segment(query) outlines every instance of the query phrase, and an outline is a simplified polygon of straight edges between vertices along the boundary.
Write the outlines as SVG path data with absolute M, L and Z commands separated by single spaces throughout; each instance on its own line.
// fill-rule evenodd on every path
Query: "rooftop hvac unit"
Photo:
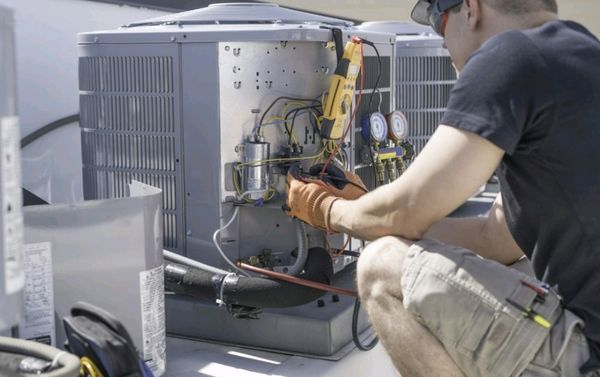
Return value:
M 345 45 L 355 34 L 377 45 L 383 65 L 379 75 L 379 60 L 372 48 L 364 47 L 365 58 L 363 98 L 368 98 L 377 76 L 381 76 L 382 106 L 388 111 L 392 106 L 392 63 L 394 35 L 358 30 L 345 21 L 286 9 L 270 4 L 219 4 L 192 11 L 130 24 L 116 30 L 81 34 L 79 38 L 79 71 L 84 193 L 86 200 L 125 196 L 128 182 L 134 179 L 162 188 L 164 195 L 164 247 L 204 263 L 222 268 L 229 267 L 219 254 L 217 245 L 230 260 L 258 261 L 284 272 L 298 263 L 293 250 L 316 246 L 342 249 L 346 240 L 340 235 L 325 238 L 322 232 L 305 228 L 282 212 L 285 173 L 291 163 L 301 163 L 305 168 L 329 153 L 321 140 L 315 108 L 324 101 L 337 63 L 336 45 Z M 169 298 L 167 308 L 168 331 L 182 335 L 317 355 L 332 355 L 351 340 L 350 325 L 352 300 L 344 298 L 327 310 L 316 310 L 316 303 L 288 309 L 265 310 L 260 321 L 238 321 L 212 305 L 204 305 L 178 296 Z M 349 169 L 354 169 L 355 132 L 350 132 L 341 151 L 335 158 Z M 352 261 L 352 257 L 335 257 L 336 284 L 353 285 L 352 274 L 342 268 Z M 346 250 L 357 250 L 361 243 L 352 240 Z M 278 337 L 271 336 L 273 327 L 280 329 Z M 364 330 L 368 324 L 361 319 L 360 326 Z M 287 114 L 289 122 L 281 121 Z
M 433 33 L 432 28 L 410 22 L 388 21 L 384 22 L 369 22 L 361 25 L 361 29 L 372 31 L 386 32 L 396 34 L 396 39 L 394 56 L 394 108 L 403 112 L 408 120 L 409 132 L 409 141 L 413 145 L 416 155 L 421 151 L 439 124 L 447 105 L 452 88 L 456 82 L 457 76 L 448 51 L 442 45 L 443 39 Z

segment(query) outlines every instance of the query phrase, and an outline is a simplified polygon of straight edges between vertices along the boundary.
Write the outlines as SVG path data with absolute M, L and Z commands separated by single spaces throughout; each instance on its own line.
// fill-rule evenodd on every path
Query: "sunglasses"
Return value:
M 420 0 L 415 6 L 411 15 L 412 19 L 418 23 L 431 26 L 437 34 L 443 37 L 444 36 L 448 18 L 448 11 L 461 4 L 465 0 Z

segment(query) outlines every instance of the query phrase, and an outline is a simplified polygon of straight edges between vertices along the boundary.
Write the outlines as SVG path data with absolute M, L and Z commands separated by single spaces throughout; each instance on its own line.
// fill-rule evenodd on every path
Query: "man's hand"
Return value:
M 344 171 L 332 165 L 326 168 L 323 175 L 320 174 L 323 169 L 323 164 L 319 164 L 310 168 L 308 177 L 302 176 L 301 172 L 291 169 L 287 176 L 286 187 L 287 198 L 286 209 L 289 216 L 295 217 L 316 228 L 331 232 L 329 225 L 329 213 L 334 202 L 339 199 L 353 200 L 365 194 L 367 190 L 361 180 L 356 174 Z
M 321 181 L 314 179 L 310 179 L 302 180 L 294 178 L 291 173 L 288 173 L 286 184 L 287 201 L 286 204 L 286 211 L 289 216 L 297 218 L 316 228 L 329 232 L 329 215 L 331 207 L 335 201 L 339 199 L 328 190 L 326 184 Z

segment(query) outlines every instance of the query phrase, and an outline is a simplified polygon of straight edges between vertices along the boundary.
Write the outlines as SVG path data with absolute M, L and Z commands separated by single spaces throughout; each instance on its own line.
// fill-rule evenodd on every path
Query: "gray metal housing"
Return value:
M 84 301 L 104 309 L 117 317 L 127 329 L 138 351 L 157 377 L 165 373 L 166 345 L 163 278 L 161 194 L 158 189 L 136 182 L 128 188 L 128 198 L 96 201 L 87 201 L 73 204 L 29 206 L 24 209 L 26 244 L 48 243 L 50 247 L 54 298 L 56 334 L 56 345 L 62 347 L 66 339 L 62 319 L 70 315 L 70 310 L 77 301 Z M 155 275 L 156 279 L 148 281 L 149 275 Z
M 13 116 L 17 114 L 16 101 L 16 72 L 15 68 L 16 60 L 15 53 L 14 22 L 13 13 L 10 9 L 0 6 L 0 97 L 0 116 Z
M 19 322 L 22 306 L 22 290 L 24 282 L 21 253 L 23 232 L 22 217 L 22 203 L 20 169 L 19 131 L 16 113 L 16 85 L 14 31 L 13 12 L 6 8 L 0 6 L 0 154 L 1 158 L 0 163 L 0 331 L 6 330 Z
M 342 25 L 345 41 L 357 33 L 380 45 L 381 55 L 391 63 L 393 51 L 393 35 L 364 32 L 345 27 L 346 22 L 283 9 L 271 4 L 219 5 L 139 23 L 116 30 L 79 35 L 80 63 L 80 91 L 84 193 L 86 199 L 106 198 L 123 196 L 126 184 L 133 178 L 162 188 L 164 192 L 165 247 L 203 262 L 225 267 L 212 244 L 213 232 L 227 222 L 233 211 L 230 201 L 236 193 L 231 178 L 231 164 L 240 160 L 237 147 L 251 132 L 261 112 L 279 95 L 315 98 L 328 88 L 329 78 L 337 63 L 330 28 Z M 221 234 L 221 245 L 232 260 L 258 254 L 264 249 L 291 251 L 295 248 L 294 224 L 280 209 L 280 202 L 260 208 L 241 208 L 239 220 Z M 297 133 L 306 155 L 316 154 L 320 149 L 305 117 Z M 264 128 L 267 141 L 271 142 L 271 157 L 275 156 L 287 142 L 287 137 L 273 125 Z M 387 64 L 385 94 L 386 108 L 391 106 L 391 64 Z M 206 21 L 216 11 L 226 10 L 229 17 L 224 24 L 211 24 Z M 371 60 L 365 71 L 365 93 L 377 74 Z M 354 133 L 348 140 L 351 168 L 353 165 Z M 284 176 L 276 176 L 275 186 L 283 193 Z M 373 59 L 375 52 L 365 49 L 366 59 Z

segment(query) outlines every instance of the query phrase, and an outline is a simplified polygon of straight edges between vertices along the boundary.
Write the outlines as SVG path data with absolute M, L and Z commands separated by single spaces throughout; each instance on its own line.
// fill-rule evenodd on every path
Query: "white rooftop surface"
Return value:
M 167 370 L 164 377 L 260 377 L 267 376 L 290 377 L 331 377 L 335 376 L 354 377 L 368 376 L 387 377 L 400 377 L 380 343 L 371 351 L 363 352 L 355 348 L 339 361 L 333 361 L 303 357 L 203 342 L 169 337 L 167 341 Z

